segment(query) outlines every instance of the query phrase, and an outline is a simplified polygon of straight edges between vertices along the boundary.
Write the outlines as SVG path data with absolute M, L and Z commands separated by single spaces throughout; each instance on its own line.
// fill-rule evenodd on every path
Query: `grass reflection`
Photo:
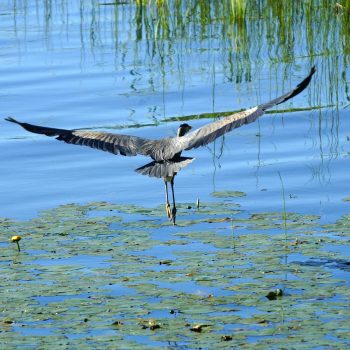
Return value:
M 91 50 L 100 55 L 114 47 L 119 63 L 123 65 L 123 58 L 128 54 L 134 55 L 135 66 L 142 64 L 147 67 L 161 66 L 163 71 L 176 70 L 179 75 L 186 74 L 185 66 L 189 64 L 183 57 L 196 53 L 196 61 L 206 67 L 214 63 L 222 69 L 225 79 L 238 83 L 251 81 L 253 75 L 267 65 L 272 68 L 271 75 L 280 76 L 280 65 L 283 64 L 283 75 L 287 78 L 291 69 L 295 70 L 297 65 L 317 64 L 323 79 L 330 82 L 326 91 L 317 91 L 315 96 L 318 106 L 326 97 L 329 104 L 341 105 L 349 101 L 347 74 L 345 68 L 347 64 L 350 45 L 348 40 L 350 29 L 349 23 L 350 11 L 346 5 L 335 7 L 332 1 L 318 0 L 299 2 L 284 2 L 282 7 L 279 2 L 267 0 L 255 0 L 248 2 L 244 0 L 205 1 L 161 0 L 110 1 L 96 0 L 87 1 L 55 0 L 47 0 L 43 2 L 25 0 L 20 2 L 14 1 L 12 6 L 13 20 L 13 27 L 18 36 L 19 44 L 25 45 L 26 33 L 38 29 L 38 35 L 45 35 L 43 39 L 49 47 L 57 40 L 57 34 L 53 29 L 53 23 L 60 23 L 62 36 L 68 41 L 71 31 L 80 31 L 81 50 Z M 36 23 L 30 22 L 32 11 L 36 13 Z

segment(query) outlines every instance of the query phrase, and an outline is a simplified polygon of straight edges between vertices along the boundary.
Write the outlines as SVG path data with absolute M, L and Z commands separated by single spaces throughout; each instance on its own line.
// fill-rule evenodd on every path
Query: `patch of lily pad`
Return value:
M 199 208 L 190 204 L 180 204 L 178 212 L 178 226 L 173 227 L 164 216 L 164 206 L 150 208 L 101 202 L 90 203 L 85 205 L 69 204 L 42 212 L 40 216 L 28 221 L 0 219 L 0 227 L 2 238 L 0 261 L 2 288 L 0 292 L 1 312 L 0 345 L 29 349 L 46 348 L 113 349 L 117 348 L 134 349 L 170 348 L 204 349 L 249 348 L 259 349 L 282 348 L 306 349 L 313 348 L 348 348 L 350 315 L 348 304 L 350 297 L 349 270 L 345 269 L 348 256 L 328 248 L 335 244 L 350 245 L 350 221 L 347 215 L 335 222 L 321 225 L 319 216 L 290 213 L 245 213 L 237 204 L 225 201 L 200 204 Z M 21 251 L 10 241 L 13 235 L 21 236 Z M 226 194 L 216 198 L 233 197 Z
M 212 196 L 216 198 L 232 198 L 243 197 L 247 195 L 243 192 L 241 191 L 235 191 L 229 190 L 231 191 L 216 191 L 211 193 Z

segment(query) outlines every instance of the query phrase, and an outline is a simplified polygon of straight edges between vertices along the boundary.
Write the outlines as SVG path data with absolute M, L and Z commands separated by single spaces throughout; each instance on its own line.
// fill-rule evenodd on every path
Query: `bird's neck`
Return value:
M 185 135 L 186 132 L 184 128 L 179 128 L 177 133 L 177 137 L 181 137 Z

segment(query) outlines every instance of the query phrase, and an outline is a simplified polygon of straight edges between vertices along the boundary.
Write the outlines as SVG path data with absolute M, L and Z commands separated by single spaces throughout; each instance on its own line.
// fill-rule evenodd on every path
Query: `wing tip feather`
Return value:
M 7 121 L 18 124 L 21 124 L 21 122 L 17 121 L 17 120 L 10 116 L 7 117 L 3 119 L 6 121 Z

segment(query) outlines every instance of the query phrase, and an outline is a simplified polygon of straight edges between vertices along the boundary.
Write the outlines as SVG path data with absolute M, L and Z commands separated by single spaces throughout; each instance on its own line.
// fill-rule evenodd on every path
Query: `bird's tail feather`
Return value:
M 143 175 L 146 175 L 152 177 L 160 178 L 164 178 L 173 176 L 182 169 L 191 163 L 195 158 L 184 157 L 180 157 L 176 160 L 164 161 L 159 162 L 155 161 L 151 162 L 135 170 L 137 172 Z

